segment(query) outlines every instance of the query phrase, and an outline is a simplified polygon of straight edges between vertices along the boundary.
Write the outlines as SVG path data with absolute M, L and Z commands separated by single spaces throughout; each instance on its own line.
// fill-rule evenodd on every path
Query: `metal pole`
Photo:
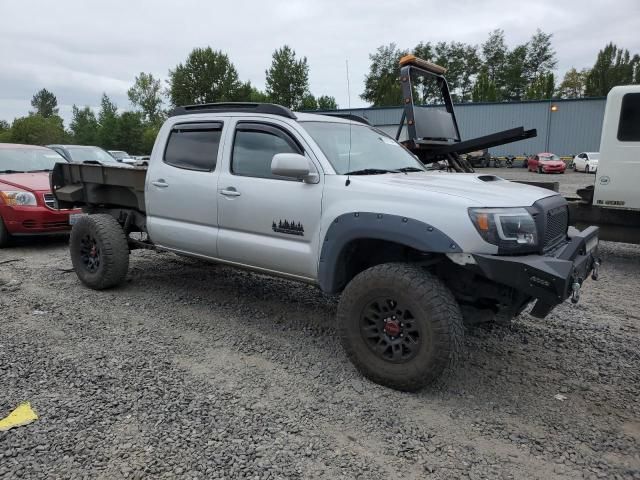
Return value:
M 549 152 L 550 131 L 551 121 L 551 101 L 550 99 L 548 104 L 547 111 L 547 120 L 546 129 L 545 148 L 545 152 Z

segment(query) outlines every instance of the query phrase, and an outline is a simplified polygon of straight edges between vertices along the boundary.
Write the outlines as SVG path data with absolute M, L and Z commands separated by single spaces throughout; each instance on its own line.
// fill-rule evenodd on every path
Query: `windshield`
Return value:
M 422 164 L 409 152 L 397 142 L 381 132 L 366 125 L 326 122 L 312 122 L 302 122 L 305 128 L 319 146 L 338 174 L 345 174 L 349 172 L 380 173 L 404 169 L 424 171 Z
M 115 159 L 120 160 L 128 158 L 130 158 L 129 154 L 123 151 L 109 151 L 109 152 Z
M 560 157 L 554 154 L 549 154 L 551 155 L 540 155 L 540 160 L 547 161 L 559 161 L 560 159 Z
M 54 151 L 42 148 L 0 148 L 0 173 L 22 172 L 45 171 L 51 170 L 56 162 L 65 162 L 64 158 Z
M 599 160 L 599 153 L 589 153 L 588 155 L 589 159 L 594 160 Z
M 103 163 L 111 163 L 116 162 L 115 158 L 105 151 L 98 147 L 65 147 L 74 162 L 95 161 Z

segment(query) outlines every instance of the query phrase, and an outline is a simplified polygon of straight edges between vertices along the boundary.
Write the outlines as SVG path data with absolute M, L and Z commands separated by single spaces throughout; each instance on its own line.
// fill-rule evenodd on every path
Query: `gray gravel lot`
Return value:
M 511 328 L 479 328 L 467 331 L 465 354 L 456 375 L 437 387 L 414 395 L 393 391 L 364 380 L 347 360 L 336 337 L 334 325 L 335 301 L 311 287 L 153 251 L 134 251 L 127 285 L 100 293 L 82 287 L 72 271 L 65 241 L 27 240 L 0 252 L 0 418 L 27 399 L 42 417 L 30 425 L 0 433 L 0 478 L 351 478 L 372 479 L 591 478 L 640 479 L 640 320 L 638 293 L 640 285 L 640 246 L 602 243 L 604 262 L 600 282 L 587 282 L 581 304 L 562 304 L 544 321 L 523 314 Z

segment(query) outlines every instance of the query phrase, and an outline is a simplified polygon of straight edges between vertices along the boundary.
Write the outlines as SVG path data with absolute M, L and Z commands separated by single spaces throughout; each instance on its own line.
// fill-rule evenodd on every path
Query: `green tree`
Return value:
M 46 117 L 37 114 L 33 114 L 28 116 L 14 119 L 7 141 L 8 140 L 12 142 L 36 145 L 45 145 L 55 143 L 61 143 L 65 141 L 65 133 L 62 119 L 57 115 Z
M 43 117 L 48 118 L 58 114 L 57 99 L 53 93 L 43 88 L 32 97 L 31 104 L 35 110 L 29 114 L 39 115 Z
M 236 95 L 236 101 L 240 101 L 256 103 L 266 103 L 270 101 L 268 95 L 253 86 L 250 81 L 241 84 Z
M 107 150 L 115 148 L 116 138 L 117 133 L 119 116 L 118 117 L 117 107 L 104 92 L 101 99 L 101 106 L 98 115 L 99 130 L 98 131 L 98 145 Z
M 628 50 L 619 48 L 611 42 L 604 49 L 599 51 L 596 62 L 588 74 L 586 80 L 586 96 L 606 96 L 611 88 L 618 85 L 640 83 L 640 56 L 637 55 L 631 56 Z
M 525 100 L 538 100 L 551 99 L 555 91 L 555 82 L 554 73 L 548 73 L 539 75 L 528 87 L 525 93 Z
M 408 53 L 407 51 L 398 49 L 394 42 L 388 45 L 378 47 L 375 53 L 369 55 L 370 62 L 369 72 L 365 78 L 365 85 L 364 92 L 359 96 L 364 100 L 376 106 L 394 106 L 402 104 L 402 92 L 399 80 L 399 62 L 400 58 Z
M 498 92 L 495 83 L 490 79 L 486 69 L 483 69 L 476 80 L 472 93 L 472 98 L 473 102 L 496 102 L 498 99 Z
M 320 110 L 335 110 L 339 108 L 334 97 L 332 96 L 322 95 L 317 98 L 318 108 Z
M 459 42 L 440 42 L 435 45 L 434 51 L 435 55 L 434 63 L 447 68 L 446 77 L 452 97 L 454 102 L 461 103 L 471 100 L 473 85 L 475 77 L 478 73 L 480 68 L 480 59 L 478 55 L 477 47 Z
M 72 106 L 72 119 L 70 123 L 70 129 L 74 142 L 81 145 L 94 145 L 98 143 L 98 135 L 99 125 L 95 114 L 91 108 L 87 106 L 81 109 L 74 105 Z
M 149 155 L 152 150 L 158 133 L 160 129 L 161 125 L 157 124 L 145 126 L 142 135 L 140 150 L 138 153 L 145 155 Z
M 272 102 L 282 105 L 295 110 L 304 108 L 305 103 L 305 99 L 309 94 L 309 89 L 308 78 L 309 68 L 306 57 L 297 60 L 295 51 L 286 44 L 283 47 L 274 51 L 270 68 L 266 72 L 266 92 Z
M 502 89 L 505 83 L 504 78 L 505 65 L 507 61 L 508 49 L 505 42 L 504 31 L 499 29 L 490 32 L 488 39 L 482 44 L 481 48 L 483 60 L 483 65 L 488 78 L 496 87 L 498 91 Z
M 142 112 L 144 120 L 149 123 L 158 123 L 162 117 L 162 104 L 161 83 L 159 79 L 155 79 L 152 74 L 141 72 L 139 76 L 135 77 L 134 85 L 129 89 L 127 93 L 130 101 L 138 110 Z
M 527 49 L 525 65 L 525 76 L 530 84 L 537 80 L 539 77 L 544 76 L 548 78 L 548 74 L 554 70 L 557 64 L 556 53 L 551 43 L 552 34 L 548 34 L 543 32 L 538 28 L 531 38 L 527 45 Z
M 10 142 L 11 138 L 11 128 L 10 124 L 6 121 L 4 120 L 0 120 L 0 143 L 3 143 Z
M 566 72 L 562 81 L 558 87 L 557 96 L 564 98 L 580 98 L 584 97 L 585 91 L 586 81 L 589 71 L 584 69 L 579 72 L 574 68 L 572 68 Z
M 517 45 L 513 50 L 507 52 L 503 71 L 500 75 L 503 81 L 502 90 L 499 95 L 501 99 L 513 101 L 518 101 L 522 99 L 528 86 L 528 81 L 526 75 L 527 64 L 528 44 Z
M 185 62 L 177 65 L 174 70 L 169 70 L 168 91 L 171 104 L 175 106 L 182 105 L 216 102 L 233 101 L 237 100 L 241 91 L 242 84 L 239 79 L 237 71 L 227 55 L 220 51 L 213 51 L 210 47 L 205 48 L 196 48 L 190 53 Z
M 145 129 L 141 113 L 128 111 L 121 114 L 119 118 L 115 141 L 115 149 L 124 150 L 131 154 L 149 153 L 144 150 L 143 140 Z
M 316 99 L 313 94 L 307 93 L 303 98 L 300 106 L 300 110 L 317 110 L 318 108 L 318 103 Z

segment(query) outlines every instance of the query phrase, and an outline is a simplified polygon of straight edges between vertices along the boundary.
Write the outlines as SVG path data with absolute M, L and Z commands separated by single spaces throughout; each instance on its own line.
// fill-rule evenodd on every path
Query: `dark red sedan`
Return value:
M 55 201 L 50 189 L 49 174 L 55 163 L 65 161 L 59 154 L 48 148 L 28 145 L 0 143 L 0 248 L 6 245 L 12 236 L 53 234 L 66 232 L 70 230 L 69 217 L 70 213 L 80 213 L 80 211 L 56 210 Z
M 527 160 L 528 171 L 542 173 L 565 173 L 566 166 L 565 162 L 560 159 L 560 157 L 552 153 L 540 153 L 536 155 L 530 156 Z

